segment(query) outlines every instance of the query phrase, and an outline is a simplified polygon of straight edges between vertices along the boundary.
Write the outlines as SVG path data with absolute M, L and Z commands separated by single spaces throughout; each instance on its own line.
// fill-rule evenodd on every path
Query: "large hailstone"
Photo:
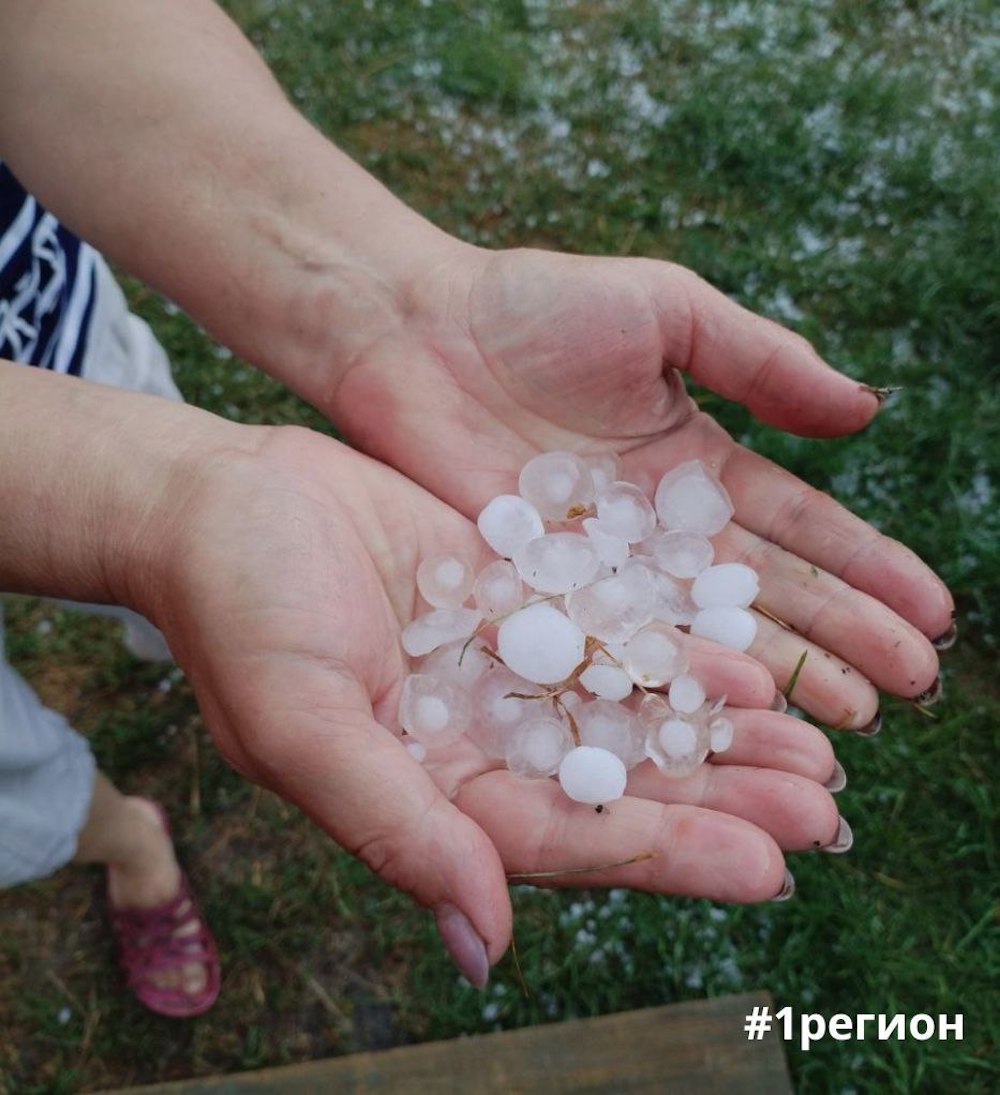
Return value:
M 682 463 L 663 476 L 657 488 L 654 503 L 659 520 L 668 531 L 678 530 L 699 533 L 707 537 L 714 536 L 724 528 L 734 513 L 734 508 L 727 492 L 721 483 L 699 459 Z
M 691 626 L 691 634 L 701 638 L 705 638 L 739 651 L 746 651 L 753 642 L 757 632 L 757 621 L 753 613 L 744 608 L 729 606 L 714 606 L 699 610 Z
M 519 610 L 500 624 L 497 637 L 497 650 L 505 665 L 513 672 L 531 681 L 541 684 L 556 684 L 568 678 L 584 658 L 586 635 L 575 623 L 548 603 L 536 603 Z
M 519 479 L 519 490 L 522 497 L 532 504 L 543 519 L 559 521 L 570 519 L 582 512 L 593 502 L 595 492 L 593 475 L 587 465 L 580 457 L 568 452 L 551 452 L 539 455 L 528 462 L 521 471 Z
M 759 594 L 759 582 L 757 572 L 748 566 L 738 563 L 725 563 L 708 567 L 700 572 L 695 579 L 691 588 L 691 598 L 699 609 L 714 607 L 732 607 L 747 608 Z
M 491 500 L 480 513 L 477 519 L 477 525 L 483 538 L 498 555 L 506 559 L 511 558 L 519 547 L 531 540 L 544 534 L 544 524 L 538 511 L 524 498 L 514 495 L 499 495 Z
M 513 562 L 521 578 L 536 591 L 546 594 L 567 593 L 586 586 L 596 577 L 601 565 L 600 555 L 592 540 L 584 535 L 572 532 L 554 532 L 536 538 L 519 547 L 514 553 Z

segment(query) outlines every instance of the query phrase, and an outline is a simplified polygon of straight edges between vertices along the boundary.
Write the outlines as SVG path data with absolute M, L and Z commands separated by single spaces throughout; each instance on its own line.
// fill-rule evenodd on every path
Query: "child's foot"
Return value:
M 147 799 L 131 798 L 125 800 L 134 815 L 139 849 L 133 863 L 108 867 L 108 897 L 122 961 L 130 986 L 143 1004 L 158 1014 L 183 1017 L 204 1013 L 216 1000 L 219 989 L 219 964 L 215 943 L 191 895 L 186 878 L 177 863 L 163 810 Z

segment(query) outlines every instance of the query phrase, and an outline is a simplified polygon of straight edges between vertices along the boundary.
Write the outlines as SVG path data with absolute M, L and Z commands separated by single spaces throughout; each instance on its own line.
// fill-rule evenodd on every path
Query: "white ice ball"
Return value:
M 618 800 L 623 796 L 627 782 L 627 771 L 621 759 L 607 750 L 597 747 L 582 745 L 567 753 L 559 766 L 559 782 L 564 792 L 572 800 L 594 806 L 606 804 Z
M 505 665 L 513 672 L 531 681 L 543 684 L 556 684 L 566 679 L 583 660 L 586 636 L 575 623 L 549 603 L 536 603 L 519 610 L 501 623 L 498 629 L 497 650 Z
M 703 638 L 710 640 L 739 651 L 746 651 L 753 642 L 757 632 L 757 619 L 748 609 L 728 606 L 715 606 L 699 610 L 691 626 L 691 634 Z
M 624 645 L 623 667 L 635 683 L 648 688 L 660 687 L 686 670 L 688 662 L 680 633 L 674 628 L 657 620 L 642 629 Z
M 693 714 L 704 704 L 706 697 L 705 689 L 699 680 L 693 676 L 683 673 L 672 681 L 668 693 L 668 699 L 673 710 L 681 714 Z
M 603 699 L 616 702 L 627 698 L 633 692 L 633 681 L 624 670 L 615 665 L 593 663 L 579 676 L 579 682 L 586 690 Z
M 544 519 L 560 521 L 569 519 L 584 511 L 594 501 L 594 479 L 585 461 L 570 452 L 550 452 L 539 455 L 528 462 L 521 471 L 519 479 L 519 490 L 522 497 L 532 504 Z
M 586 536 L 572 532 L 554 532 L 536 538 L 520 546 L 514 553 L 513 562 L 523 580 L 536 591 L 547 594 L 556 593 L 567 593 L 587 585 L 596 577 L 602 563 L 596 545 Z
M 523 599 L 523 591 L 522 582 L 515 566 L 507 560 L 497 560 L 484 567 L 476 578 L 473 588 L 473 596 L 476 607 L 486 619 L 493 619 L 499 616 L 509 614 L 519 607 Z
M 699 459 L 682 463 L 663 476 L 656 490 L 655 507 L 660 521 L 667 530 L 681 530 L 699 533 L 707 537 L 714 536 L 724 528 L 735 511 L 727 492 L 721 483 Z
M 491 500 L 480 513 L 477 522 L 480 533 L 492 549 L 503 558 L 511 558 L 518 547 L 532 539 L 544 534 L 544 524 L 538 511 L 524 498 L 514 495 L 500 495 Z
M 656 526 L 656 514 L 652 506 L 640 489 L 629 482 L 613 482 L 596 494 L 596 506 L 598 518 L 609 533 L 619 536 L 630 543 L 635 543 L 643 540 L 650 535 Z
M 400 699 L 399 712 L 399 724 L 415 739 L 430 748 L 452 744 L 462 736 L 470 722 L 471 707 L 466 693 L 451 682 L 426 674 L 412 674 L 405 679 Z
M 658 529 L 659 535 L 655 535 L 647 541 L 652 556 L 660 568 L 675 578 L 686 579 L 695 578 L 713 563 L 714 549 L 709 539 L 697 532 L 679 531 L 666 532 Z
M 599 580 L 588 586 L 569 595 L 567 599 L 567 612 L 585 633 L 604 642 L 625 642 L 652 619 L 653 590 L 651 581 L 643 568 L 622 568 L 618 574 Z
M 698 749 L 698 732 L 695 726 L 681 719 L 668 719 L 659 727 L 658 738 L 660 746 L 667 757 L 673 760 L 682 760 L 694 756 Z
M 701 609 L 718 606 L 748 607 L 759 593 L 759 582 L 757 572 L 748 566 L 738 563 L 725 563 L 708 567 L 697 575 L 691 588 L 691 596 L 695 604 Z
M 460 608 L 472 590 L 474 579 L 472 568 L 464 561 L 452 555 L 436 555 L 423 560 L 417 569 L 416 578 L 418 589 L 427 603 L 438 608 Z
M 542 716 L 530 719 L 517 727 L 509 739 L 506 754 L 507 767 L 516 775 L 528 778 L 546 777 L 555 773 L 564 757 L 573 746 L 572 736 L 567 726 L 556 718 Z

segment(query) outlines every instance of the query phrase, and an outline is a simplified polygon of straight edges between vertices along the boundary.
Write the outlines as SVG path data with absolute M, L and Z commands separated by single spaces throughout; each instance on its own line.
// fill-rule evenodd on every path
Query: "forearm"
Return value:
M 77 600 L 127 604 L 142 611 L 150 607 L 150 588 L 168 562 L 170 537 L 183 519 L 188 487 L 211 461 L 255 447 L 258 431 L 235 425 L 184 405 L 93 384 L 0 360 L 0 587 L 1 591 L 56 595 Z
M 406 308 L 407 287 L 419 267 L 454 242 L 404 205 L 322 136 L 291 106 L 250 43 L 211 0 L 90 0 L 85 5 L 48 0 L 0 0 L 0 152 L 24 184 L 66 223 L 117 262 L 176 301 L 224 343 L 316 401 L 330 382 L 331 355 L 350 356 L 350 346 L 338 343 L 335 332 L 360 324 L 390 327 Z

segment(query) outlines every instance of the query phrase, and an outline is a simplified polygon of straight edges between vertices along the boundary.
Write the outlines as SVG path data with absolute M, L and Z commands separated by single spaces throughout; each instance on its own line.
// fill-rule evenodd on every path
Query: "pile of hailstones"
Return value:
M 402 690 L 399 718 L 411 753 L 419 759 L 466 736 L 520 777 L 541 778 L 555 775 L 568 798 L 599 807 L 624 795 L 628 770 L 649 757 L 665 775 L 689 776 L 711 752 L 722 752 L 732 743 L 733 725 L 721 713 L 726 697 L 707 698 L 703 684 L 690 673 L 681 629 L 742 651 L 756 636 L 756 620 L 749 607 L 759 591 L 757 572 L 737 562 L 715 565 L 712 539 L 726 527 L 734 510 L 722 483 L 699 461 L 686 461 L 665 474 L 653 491 L 621 480 L 621 464 L 614 455 L 589 459 L 554 451 L 529 460 L 519 476 L 519 495 L 498 495 L 479 514 L 478 529 L 498 557 L 476 575 L 466 561 L 450 555 L 424 559 L 417 572 L 418 590 L 432 608 L 403 629 L 403 648 L 415 662 Z

